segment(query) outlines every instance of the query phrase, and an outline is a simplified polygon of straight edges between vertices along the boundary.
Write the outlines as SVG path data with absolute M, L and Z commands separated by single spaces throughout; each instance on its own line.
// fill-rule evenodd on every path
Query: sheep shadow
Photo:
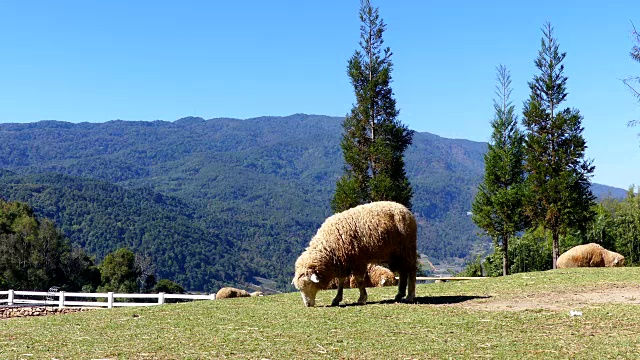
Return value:
M 476 299 L 487 299 L 492 296 L 436 296 L 430 297 L 416 297 L 413 302 L 416 304 L 435 305 L 439 305 L 456 304 Z
M 476 299 L 487 299 L 492 297 L 490 296 L 426 296 L 424 297 L 416 297 L 411 304 L 428 305 L 445 305 L 462 303 L 468 301 Z M 388 300 L 383 300 L 379 301 L 367 302 L 366 305 L 373 304 L 388 304 L 405 303 L 403 302 L 396 302 L 393 298 Z M 365 304 L 352 303 L 347 304 L 340 304 L 339 307 L 363 306 Z M 330 308 L 330 305 L 326 306 Z

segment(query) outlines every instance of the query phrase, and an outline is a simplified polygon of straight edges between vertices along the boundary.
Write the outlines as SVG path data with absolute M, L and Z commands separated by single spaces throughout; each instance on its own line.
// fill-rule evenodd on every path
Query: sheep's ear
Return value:
M 319 283 L 319 280 L 316 273 L 312 273 L 311 277 L 310 275 L 310 280 L 315 283 Z

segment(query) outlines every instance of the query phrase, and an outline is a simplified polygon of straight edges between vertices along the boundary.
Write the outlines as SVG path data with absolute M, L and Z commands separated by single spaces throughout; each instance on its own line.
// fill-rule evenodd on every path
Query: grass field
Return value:
M 640 267 L 560 270 L 521 274 L 500 278 L 418 285 L 416 304 L 399 304 L 390 302 L 396 291 L 391 288 L 369 289 L 369 303 L 364 306 L 351 306 L 357 300 L 357 290 L 345 290 L 345 307 L 327 307 L 336 291 L 319 292 L 316 308 L 304 308 L 298 292 L 264 297 L 206 301 L 139 308 L 104 309 L 66 315 L 0 320 L 0 359 L 351 359 L 445 359 L 452 358 L 557 359 L 640 359 Z M 569 310 L 580 310 L 583 316 L 569 316 Z

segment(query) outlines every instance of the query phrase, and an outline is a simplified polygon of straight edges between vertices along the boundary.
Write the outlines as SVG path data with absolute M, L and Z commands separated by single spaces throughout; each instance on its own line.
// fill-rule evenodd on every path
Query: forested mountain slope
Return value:
M 171 278 L 190 288 L 215 288 L 226 282 L 241 280 L 234 276 L 245 271 L 244 264 L 239 263 L 233 245 L 215 228 L 226 229 L 224 222 L 214 217 L 209 218 L 208 222 L 219 221 L 219 225 L 206 230 L 195 207 L 177 198 L 163 195 L 146 188 L 130 190 L 107 182 L 78 178 L 57 174 L 36 174 L 22 175 L 0 170 L 0 193 L 11 199 L 27 203 L 36 208 L 41 215 L 53 219 L 75 244 L 101 259 L 107 254 L 121 247 L 135 249 L 139 254 L 151 257 L 161 278 Z
M 0 124 L 0 168 L 12 171 L 0 177 L 0 196 L 13 200 L 27 201 L 41 214 L 55 219 L 69 236 L 99 258 L 115 247 L 124 245 L 153 257 L 164 276 L 177 281 L 191 290 L 209 289 L 221 283 L 237 283 L 258 276 L 276 279 L 282 288 L 288 284 L 295 260 L 323 220 L 331 213 L 329 204 L 336 181 L 342 172 L 341 118 L 312 115 L 298 114 L 286 117 L 264 117 L 246 120 L 185 118 L 176 121 L 84 123 L 77 124 L 55 121 L 45 121 L 27 124 Z M 419 220 L 419 250 L 434 259 L 463 258 L 477 245 L 487 245 L 486 241 L 478 241 L 477 230 L 467 213 L 483 172 L 485 143 L 442 138 L 428 133 L 415 133 L 413 144 L 406 153 L 407 173 L 414 190 L 413 209 Z

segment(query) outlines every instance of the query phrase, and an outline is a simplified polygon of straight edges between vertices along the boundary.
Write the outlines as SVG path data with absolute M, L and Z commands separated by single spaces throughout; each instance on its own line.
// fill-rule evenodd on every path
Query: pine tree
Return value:
M 413 132 L 397 120 L 399 114 L 390 84 L 392 67 L 390 47 L 383 48 L 383 34 L 386 26 L 379 16 L 378 8 L 371 7 L 370 0 L 362 0 L 360 9 L 361 33 L 360 50 L 356 50 L 348 63 L 348 72 L 356 97 L 356 103 L 343 122 L 344 135 L 341 142 L 345 163 L 345 174 L 337 181 L 332 207 L 336 213 L 363 203 L 385 200 L 395 201 L 410 207 L 412 192 L 404 167 L 404 151 L 412 142 Z
M 472 220 L 493 239 L 496 250 L 502 252 L 503 258 L 503 275 L 509 275 L 509 261 L 508 240 L 519 231 L 525 230 L 525 223 L 523 213 L 523 197 L 524 169 L 523 134 L 518 128 L 517 117 L 515 113 L 515 108 L 510 100 L 511 88 L 511 78 L 508 69 L 502 65 L 497 68 L 497 79 L 499 84 L 496 88 L 497 99 L 494 99 L 495 116 L 491 123 L 493 131 L 488 147 L 488 151 L 484 154 L 485 168 L 484 181 L 480 184 L 472 206 Z
M 623 82 L 627 85 L 634 96 L 638 98 L 638 101 L 640 101 L 640 87 L 636 87 L 640 82 L 640 76 L 625 78 Z M 638 45 L 634 45 L 630 53 L 631 58 L 636 61 L 640 63 L 640 33 L 636 30 L 634 25 L 634 29 L 632 35 Z M 639 124 L 640 120 L 632 120 L 627 124 L 630 126 L 634 126 Z
M 582 117 L 577 109 L 560 109 L 560 105 L 567 97 L 566 87 L 567 77 L 563 75 L 564 67 L 562 63 L 567 53 L 559 53 L 559 44 L 553 36 L 553 27 L 548 22 L 542 29 L 544 35 L 541 41 L 541 48 L 535 64 L 540 71 L 529 84 L 531 95 L 524 105 L 523 116 L 523 124 L 526 129 L 525 148 L 525 169 L 527 173 L 527 191 L 529 195 L 525 207 L 527 215 L 536 223 L 551 232 L 553 243 L 553 267 L 555 269 L 559 251 L 559 236 L 565 234 L 569 228 L 584 228 L 593 214 L 594 197 L 590 189 L 590 177 L 594 170 L 591 161 L 584 159 L 584 153 L 587 146 L 583 136 Z

